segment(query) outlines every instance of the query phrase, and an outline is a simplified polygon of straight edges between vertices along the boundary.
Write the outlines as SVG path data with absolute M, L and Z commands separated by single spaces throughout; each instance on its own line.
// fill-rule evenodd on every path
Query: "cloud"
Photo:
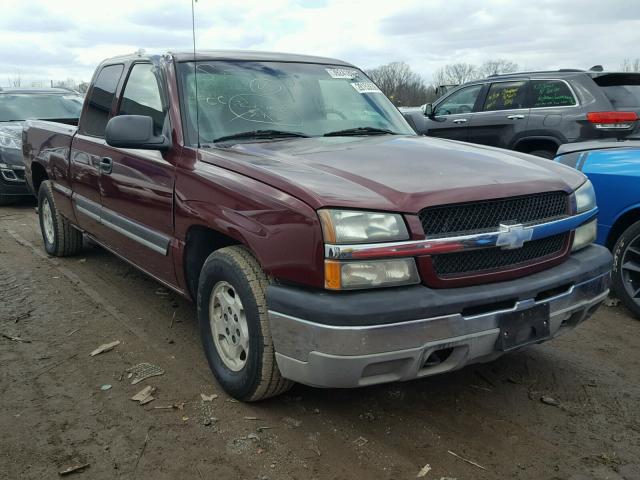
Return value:
M 529 69 L 584 68 L 598 63 L 615 70 L 625 57 L 635 58 L 640 35 L 640 1 L 622 0 L 607 3 L 600 0 L 479 0 L 472 2 L 460 0 L 398 0 L 394 2 L 346 0 L 242 0 L 235 2 L 200 0 L 196 5 L 196 37 L 198 48 L 274 50 L 340 58 L 365 68 L 373 67 L 393 61 L 405 61 L 428 80 L 436 69 L 448 63 L 459 62 L 479 63 L 490 58 L 507 58 Z M 88 80 L 97 64 L 106 57 L 134 51 L 141 47 L 149 51 L 187 50 L 192 48 L 191 3 L 187 0 L 111 0 L 107 2 L 95 0 L 4 0 L 0 28 L 0 86 L 9 74 L 19 70 L 23 77 L 46 81 L 71 76 Z

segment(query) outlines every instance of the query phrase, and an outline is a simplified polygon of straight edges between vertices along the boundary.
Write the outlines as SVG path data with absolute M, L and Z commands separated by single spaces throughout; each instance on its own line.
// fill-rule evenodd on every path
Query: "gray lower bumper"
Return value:
M 273 311 L 269 312 L 271 329 L 279 368 L 283 376 L 303 384 L 325 387 L 353 387 L 418 378 L 458 369 L 468 364 L 491 360 L 503 354 L 494 347 L 500 331 L 498 324 L 500 315 L 507 312 L 525 309 L 540 303 L 548 303 L 550 307 L 550 334 L 554 337 L 575 326 L 590 316 L 608 295 L 609 273 L 601 274 L 571 286 L 565 291 L 543 300 L 528 299 L 520 300 L 511 308 L 470 316 L 458 314 L 445 315 L 403 322 L 368 326 L 341 326 L 316 323 Z

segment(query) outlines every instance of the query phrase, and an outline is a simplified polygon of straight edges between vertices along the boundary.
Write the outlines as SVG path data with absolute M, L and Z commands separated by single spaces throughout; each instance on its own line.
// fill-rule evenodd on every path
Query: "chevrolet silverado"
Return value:
M 27 181 L 39 199 L 39 214 L 44 246 L 49 255 L 64 256 L 79 252 L 84 234 L 166 286 L 195 301 L 204 351 L 215 378 L 231 396 L 252 402 L 284 392 L 294 381 L 321 387 L 351 387 L 412 379 L 449 371 L 553 338 L 587 319 L 608 295 L 611 256 L 605 247 L 594 245 L 597 209 L 593 187 L 582 173 L 562 165 L 521 153 L 415 135 L 403 117 L 361 69 L 336 59 L 265 52 L 203 51 L 155 56 L 138 54 L 107 59 L 96 69 L 77 127 L 55 122 L 28 121 L 22 134 Z

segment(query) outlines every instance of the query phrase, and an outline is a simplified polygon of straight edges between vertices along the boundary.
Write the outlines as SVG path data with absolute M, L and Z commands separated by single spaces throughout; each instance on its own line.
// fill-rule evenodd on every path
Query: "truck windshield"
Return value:
M 4 93 L 0 95 L 0 122 L 14 121 L 18 121 L 30 119 L 38 119 L 42 120 L 53 119 L 78 119 L 82 108 L 83 100 L 81 96 L 72 94 L 67 95 L 63 94 L 37 93 Z
M 197 63 L 197 76 L 192 62 L 179 64 L 178 69 L 181 80 L 182 98 L 186 120 L 185 131 L 189 144 L 197 144 L 197 123 L 201 143 L 206 143 L 248 132 L 259 132 L 258 138 L 268 138 L 263 131 L 291 132 L 292 136 L 320 136 L 328 134 L 382 134 L 389 132 L 400 134 L 414 134 L 396 108 L 360 70 L 350 67 L 302 63 L 239 61 L 211 61 Z M 196 77 L 198 112 L 196 113 Z M 284 138 L 276 133 L 272 138 Z M 239 138 L 252 138 L 247 135 Z

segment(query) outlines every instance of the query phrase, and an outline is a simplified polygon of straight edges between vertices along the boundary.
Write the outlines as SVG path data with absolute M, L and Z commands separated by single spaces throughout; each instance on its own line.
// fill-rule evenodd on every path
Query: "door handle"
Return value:
M 106 174 L 111 174 L 113 169 L 113 161 L 111 158 L 107 157 L 103 157 L 100 159 L 99 166 L 100 172 Z
M 468 122 L 467 121 L 467 119 L 454 119 L 452 122 L 456 124 L 460 124 Z
M 516 114 L 514 115 L 508 115 L 507 118 L 511 120 L 520 119 L 524 119 L 525 117 L 524 115 L 520 114 Z

